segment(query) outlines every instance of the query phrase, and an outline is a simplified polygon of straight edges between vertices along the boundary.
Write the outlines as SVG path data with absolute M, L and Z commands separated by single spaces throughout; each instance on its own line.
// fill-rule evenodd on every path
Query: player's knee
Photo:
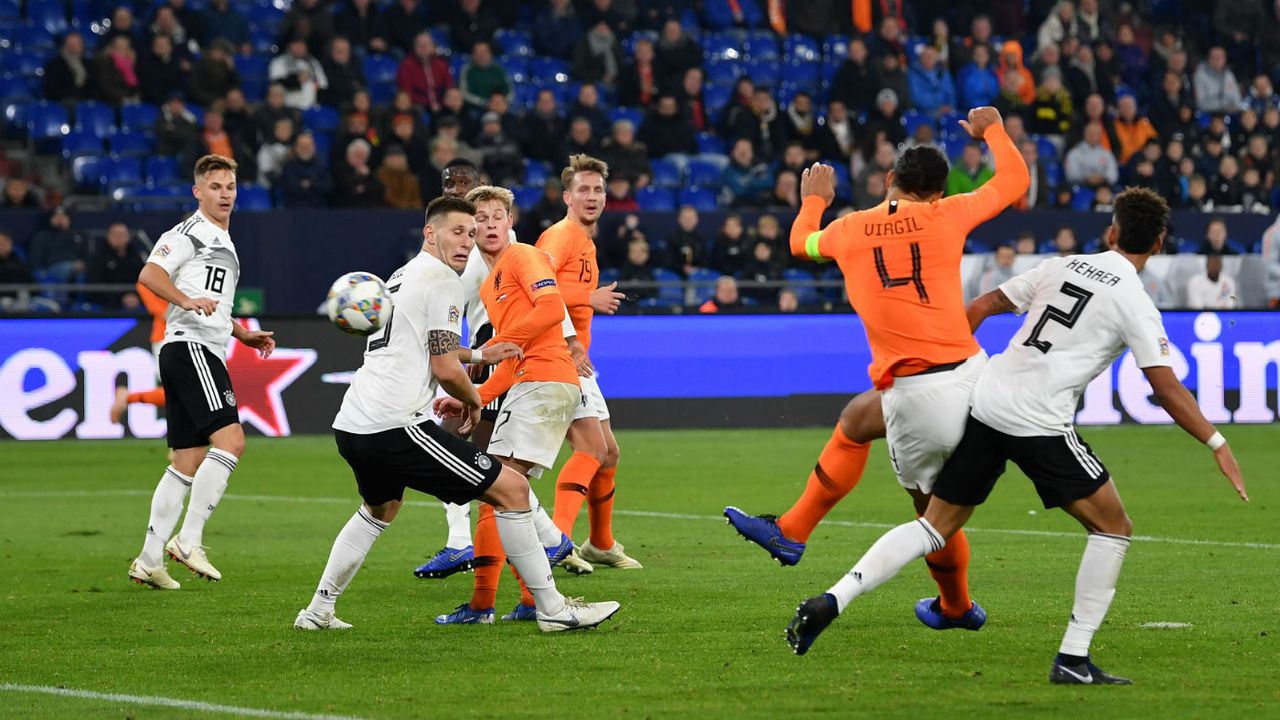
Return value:
M 1127 538 L 1132 536 L 1133 530 L 1133 525 L 1130 517 L 1125 513 L 1120 516 L 1116 524 L 1116 528 L 1109 533 L 1119 535 Z
M 238 458 L 242 457 L 245 450 L 246 444 L 243 428 L 238 424 L 233 424 L 219 430 L 211 438 L 211 445 L 220 450 L 231 454 Z
M 514 470 L 504 467 L 498 478 L 490 487 L 483 499 L 492 506 L 495 511 L 517 511 L 529 509 L 529 484 L 526 478 Z
M 392 500 L 376 506 L 370 506 L 366 505 L 370 514 L 378 521 L 389 523 L 395 518 L 403 504 L 403 500 Z
M 853 442 L 864 443 L 885 437 L 885 426 L 878 393 L 873 395 L 864 393 L 853 400 L 843 409 L 839 419 L 839 427 L 843 434 Z
M 604 455 L 601 459 L 601 467 L 607 468 L 616 467 L 620 459 L 620 448 L 615 444 L 606 447 Z

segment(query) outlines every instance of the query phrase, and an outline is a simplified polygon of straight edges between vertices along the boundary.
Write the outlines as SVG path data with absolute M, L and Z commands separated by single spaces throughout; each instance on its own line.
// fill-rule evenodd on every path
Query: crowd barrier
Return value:
M 869 387 L 866 370 L 870 357 L 858 317 L 846 314 L 817 315 L 661 316 L 602 317 L 595 320 L 592 355 L 617 428 L 764 427 L 831 425 L 848 397 Z M 108 412 L 118 384 L 136 391 L 154 387 L 156 380 L 147 320 L 123 317 L 0 317 L 0 437 L 22 439 L 162 437 L 165 430 L 163 413 L 148 405 L 132 405 L 123 424 L 112 424 Z M 353 371 L 359 366 L 364 345 L 360 338 L 342 334 L 321 318 L 246 319 L 250 326 L 273 330 L 280 346 L 266 361 L 234 341 L 229 347 L 228 362 L 241 419 L 250 432 L 269 436 L 326 433 Z M 1280 314 L 1260 312 L 1171 312 L 1164 315 L 1175 373 L 1192 389 L 1207 417 L 1215 423 L 1270 423 L 1277 419 L 1277 370 L 1280 366 Z M 1150 388 L 1128 352 L 1088 387 L 1077 418 L 1081 424 L 1168 423 L 1170 417 L 1150 400 Z M 1022 319 L 1002 315 L 986 321 L 977 336 L 989 353 L 1002 351 Z

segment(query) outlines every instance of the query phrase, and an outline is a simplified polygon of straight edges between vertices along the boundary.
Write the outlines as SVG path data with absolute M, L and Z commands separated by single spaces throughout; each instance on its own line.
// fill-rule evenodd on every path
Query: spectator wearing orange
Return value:
M 1158 134 L 1150 120 L 1143 116 L 1139 116 L 1136 100 L 1131 94 L 1120 95 L 1118 102 L 1118 115 L 1114 123 L 1115 133 L 1119 140 L 1117 155 L 1120 163 L 1124 164 L 1150 140 L 1158 138 Z
M 1000 60 L 997 73 L 1001 81 L 1001 88 L 1008 87 L 1004 83 L 1005 76 L 1009 74 L 1016 74 L 1022 76 L 1023 81 L 1016 89 L 1018 99 L 1024 104 L 1029 105 L 1034 102 L 1036 94 L 1036 88 L 1034 79 L 1029 69 L 1023 63 L 1023 49 L 1019 41 L 1011 40 L 1003 43 L 1000 53 Z

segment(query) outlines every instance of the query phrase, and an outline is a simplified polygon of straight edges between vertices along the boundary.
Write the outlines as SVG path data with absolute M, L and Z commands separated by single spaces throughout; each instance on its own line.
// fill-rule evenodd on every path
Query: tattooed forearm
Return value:
M 428 347 L 429 355 L 433 356 L 444 355 L 452 353 L 459 348 L 460 340 L 460 335 L 456 333 L 444 330 L 430 330 L 428 333 Z

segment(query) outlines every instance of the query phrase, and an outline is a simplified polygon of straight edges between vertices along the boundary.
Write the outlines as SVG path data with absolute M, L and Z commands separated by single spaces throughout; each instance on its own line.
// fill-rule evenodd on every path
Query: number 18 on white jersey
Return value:
M 198 211 L 161 236 L 147 259 L 165 270 L 180 291 L 192 298 L 209 298 L 219 301 L 211 317 L 170 305 L 166 319 L 167 326 L 163 345 L 175 342 L 193 342 L 204 346 L 225 362 L 226 347 L 232 332 L 232 307 L 240 273 L 238 256 L 228 232 L 215 225 Z

